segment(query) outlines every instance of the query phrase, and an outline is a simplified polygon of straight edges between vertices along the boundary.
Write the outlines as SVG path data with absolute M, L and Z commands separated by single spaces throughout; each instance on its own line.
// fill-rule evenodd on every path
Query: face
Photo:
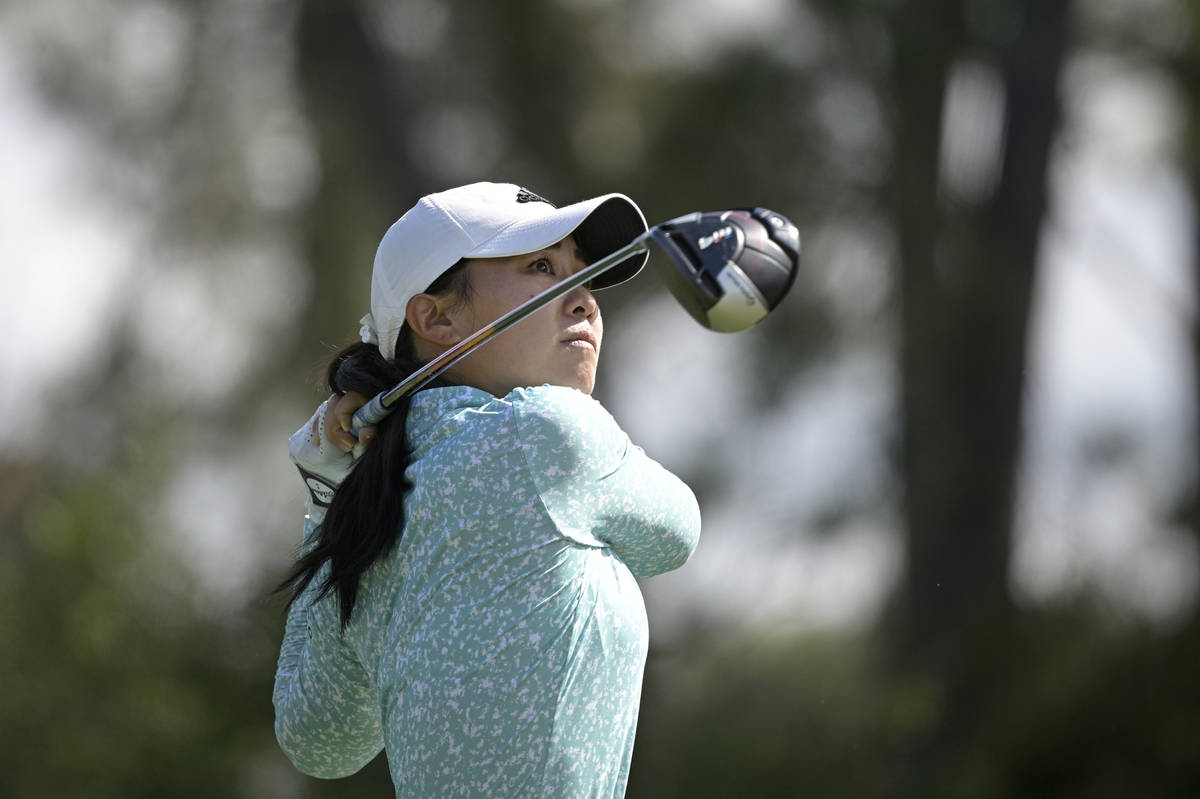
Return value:
M 599 307 L 589 289 L 580 285 L 492 339 L 454 367 L 448 375 L 456 382 L 474 386 L 504 397 L 512 388 L 548 384 L 572 387 L 589 394 L 593 391 L 603 330 Z M 460 340 L 586 266 L 572 236 L 558 243 L 538 252 L 506 258 L 471 260 L 466 267 L 471 290 L 469 300 L 445 310 Z

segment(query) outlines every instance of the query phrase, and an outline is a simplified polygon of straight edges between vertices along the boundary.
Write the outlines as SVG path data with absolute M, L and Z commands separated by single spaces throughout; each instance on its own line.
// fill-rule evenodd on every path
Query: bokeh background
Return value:
M 702 546 L 683 570 L 644 582 L 653 635 L 630 797 L 1200 797 L 1200 503 L 1197 479 L 1197 195 L 1200 188 L 1200 4 L 1192 0 L 324 0 L 0 0 L 0 797 L 380 797 L 391 791 L 382 757 L 357 776 L 329 784 L 295 773 L 273 743 L 270 689 L 284 608 L 270 593 L 297 546 L 304 498 L 285 441 L 323 396 L 315 384 L 324 358 L 355 335 L 368 298 L 371 257 L 381 232 L 422 193 L 484 178 L 514 181 L 561 203 L 615 189 L 638 199 L 651 224 L 694 211 L 760 204 L 790 216 L 803 231 L 803 270 L 787 303 L 754 330 L 728 337 L 697 327 L 650 276 L 605 293 L 605 361 L 597 394 L 639 444 L 695 487 L 705 519 Z

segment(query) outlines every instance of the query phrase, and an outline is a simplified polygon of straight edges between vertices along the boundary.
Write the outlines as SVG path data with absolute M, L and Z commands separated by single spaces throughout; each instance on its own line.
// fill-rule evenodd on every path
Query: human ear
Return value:
M 454 321 L 436 296 L 429 294 L 418 294 L 410 300 L 406 309 L 406 322 L 417 337 L 442 346 L 450 346 L 462 340 Z

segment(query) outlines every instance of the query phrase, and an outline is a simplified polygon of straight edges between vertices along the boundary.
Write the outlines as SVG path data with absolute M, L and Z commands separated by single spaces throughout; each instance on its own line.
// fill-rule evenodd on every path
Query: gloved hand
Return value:
M 355 392 L 349 392 L 343 395 L 333 394 L 319 406 L 313 416 L 289 438 L 289 454 L 300 472 L 310 493 L 310 514 L 321 519 L 337 488 L 353 466 L 355 457 L 352 452 L 356 443 L 360 441 L 365 449 L 378 431 L 376 426 L 363 427 L 357 440 L 350 432 L 354 412 L 367 402 L 368 398 Z

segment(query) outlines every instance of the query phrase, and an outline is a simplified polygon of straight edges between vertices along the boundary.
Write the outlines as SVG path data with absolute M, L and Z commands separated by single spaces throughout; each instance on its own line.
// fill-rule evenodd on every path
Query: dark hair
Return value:
M 361 575 L 379 558 L 394 549 L 402 534 L 405 496 L 411 486 L 405 475 L 411 454 L 405 430 L 411 395 L 402 399 L 387 418 L 380 424 L 375 438 L 336 491 L 317 534 L 316 544 L 298 562 L 276 590 L 292 592 L 288 605 L 297 600 L 327 561 L 330 570 L 319 585 L 317 600 L 336 591 L 342 628 L 349 623 L 356 601 Z M 398 335 L 394 359 L 386 360 L 375 345 L 356 342 L 337 352 L 325 371 L 329 390 L 340 393 L 353 391 L 371 397 L 395 385 L 422 365 L 416 356 L 411 328 L 404 324 Z M 446 271 L 425 291 L 432 294 L 451 293 L 462 303 L 471 298 L 465 258 Z M 436 381 L 426 386 L 446 385 L 445 381 Z

